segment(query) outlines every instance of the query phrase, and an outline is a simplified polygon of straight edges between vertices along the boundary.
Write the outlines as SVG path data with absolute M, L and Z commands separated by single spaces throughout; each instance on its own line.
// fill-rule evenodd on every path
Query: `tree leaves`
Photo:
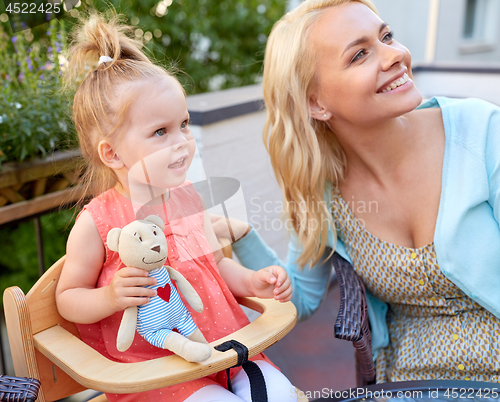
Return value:
M 166 9 L 166 14 L 158 13 L 171 0 L 130 0 L 123 2 L 112 0 L 111 2 L 118 12 L 124 13 L 132 23 L 142 30 L 143 41 L 154 58 L 165 65 L 174 64 L 182 73 L 177 76 L 189 94 L 258 83 L 262 74 L 262 64 L 266 40 L 274 23 L 283 15 L 286 5 L 286 0 L 197 0 L 174 0 Z M 93 6 L 103 10 L 107 9 L 108 0 L 96 0 Z M 144 38 L 149 31 L 151 39 Z M 153 32 L 162 33 L 157 36 Z

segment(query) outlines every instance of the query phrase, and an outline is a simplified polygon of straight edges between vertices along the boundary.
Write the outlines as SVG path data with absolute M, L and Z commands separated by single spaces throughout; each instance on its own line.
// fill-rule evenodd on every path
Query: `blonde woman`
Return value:
M 274 27 L 269 39 L 264 62 L 264 93 L 268 116 L 264 130 L 264 139 L 294 227 L 286 268 L 292 281 L 294 302 L 301 318 L 306 318 L 318 308 L 327 288 L 330 270 L 323 262 L 333 249 L 351 262 L 369 291 L 370 313 L 378 382 L 444 378 L 498 382 L 500 366 L 498 354 L 500 334 L 500 231 L 499 226 L 500 168 L 500 110 L 484 101 L 434 98 L 420 106 L 422 98 L 412 80 L 410 52 L 395 40 L 389 26 L 379 18 L 370 0 L 306 0 L 295 10 L 284 16 Z M 234 244 L 234 249 L 244 266 L 256 268 L 279 263 L 275 253 L 266 247 L 255 231 L 240 222 L 232 222 L 236 236 L 246 235 Z M 221 220 L 213 219 L 217 233 L 223 234 Z

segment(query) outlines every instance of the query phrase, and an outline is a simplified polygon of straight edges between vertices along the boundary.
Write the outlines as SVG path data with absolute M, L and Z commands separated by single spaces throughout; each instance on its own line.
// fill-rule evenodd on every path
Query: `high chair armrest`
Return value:
M 214 349 L 212 355 L 207 361 L 200 363 L 190 363 L 175 355 L 137 363 L 120 363 L 109 360 L 60 326 L 56 325 L 33 335 L 35 348 L 79 383 L 89 388 L 108 393 L 134 393 L 168 386 L 188 381 L 218 372 L 237 363 L 237 355 L 236 351 L 219 352 Z M 211 343 L 213 347 L 233 338 L 248 347 L 249 358 L 261 352 L 286 335 L 296 324 L 296 308 L 291 302 L 280 303 L 273 299 L 241 298 L 238 303 L 262 313 L 257 319 L 243 328 L 228 336 Z

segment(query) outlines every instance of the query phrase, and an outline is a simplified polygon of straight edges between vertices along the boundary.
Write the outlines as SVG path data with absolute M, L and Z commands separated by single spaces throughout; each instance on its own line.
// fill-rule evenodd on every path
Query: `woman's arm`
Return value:
M 256 271 L 265 267 L 275 265 L 284 267 L 290 279 L 293 290 L 292 300 L 298 311 L 299 320 L 305 319 L 312 315 L 319 307 L 329 285 L 331 272 L 331 265 L 328 261 L 326 264 L 320 263 L 313 267 L 309 265 L 300 270 L 296 262 L 301 253 L 301 249 L 297 245 L 296 238 L 292 234 L 292 239 L 289 244 L 289 249 L 286 264 L 281 261 L 275 252 L 265 243 L 256 230 L 244 222 L 232 219 L 227 222 L 225 218 L 212 215 L 211 219 L 218 237 L 229 237 L 228 227 L 231 226 L 233 232 L 239 235 L 240 239 L 232 244 L 233 251 L 244 266 Z M 321 261 L 329 255 L 331 249 L 326 249 Z
M 500 225 L 500 153 L 500 137 L 498 133 L 500 129 L 500 110 L 495 106 L 489 117 L 487 141 L 485 145 L 485 163 L 488 176 L 488 184 L 489 194 L 488 201 L 492 208 L 494 217 L 498 225 Z
M 92 218 L 88 212 L 84 211 L 79 217 L 71 231 L 68 239 L 66 260 L 56 290 L 56 300 L 58 309 L 61 315 L 70 321 L 84 324 L 96 322 L 130 306 L 144 304 L 149 301 L 148 297 L 152 297 L 157 293 L 153 290 L 142 287 L 155 284 L 155 279 L 147 277 L 148 273 L 136 268 L 123 268 L 116 273 L 110 285 L 96 288 L 97 282 L 105 257 L 105 248 L 99 233 Z
M 243 265 L 253 269 L 257 269 L 267 265 L 279 265 L 284 267 L 291 281 L 291 285 L 293 289 L 292 301 L 297 309 L 299 321 L 309 318 L 319 307 L 328 289 L 332 272 L 330 261 L 324 262 L 325 258 L 330 254 L 331 249 L 327 248 L 318 264 L 314 266 L 308 264 L 301 270 L 296 262 L 301 253 L 301 247 L 297 244 L 297 240 L 293 233 L 288 246 L 288 252 L 285 264 L 278 257 L 275 251 L 270 248 L 260 236 L 256 230 L 252 228 L 248 234 L 238 241 L 232 244 L 233 250 Z

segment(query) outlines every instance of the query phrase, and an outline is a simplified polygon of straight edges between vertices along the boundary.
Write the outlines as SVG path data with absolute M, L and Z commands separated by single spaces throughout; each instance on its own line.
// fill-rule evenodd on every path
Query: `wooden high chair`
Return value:
M 81 341 L 76 326 L 59 315 L 55 301 L 55 289 L 66 257 L 62 257 L 41 277 L 26 295 L 16 286 L 7 288 L 4 293 L 4 307 L 9 340 L 16 376 L 37 378 L 42 382 L 37 401 L 41 402 L 57 400 L 87 389 L 113 393 L 134 393 L 172 385 L 205 376 L 235 365 L 237 361 L 237 353 L 233 350 L 224 353 L 214 350 L 211 358 L 202 363 L 189 363 L 175 355 L 137 363 L 118 363 L 109 360 Z M 249 358 L 260 353 L 286 335 L 296 324 L 296 310 L 292 302 L 280 303 L 272 299 L 242 298 L 238 302 L 262 314 L 257 319 L 247 326 L 234 333 L 211 344 L 215 346 L 231 339 L 239 341 L 249 349 Z M 108 399 L 103 394 L 91 400 L 93 402 L 104 402 Z

